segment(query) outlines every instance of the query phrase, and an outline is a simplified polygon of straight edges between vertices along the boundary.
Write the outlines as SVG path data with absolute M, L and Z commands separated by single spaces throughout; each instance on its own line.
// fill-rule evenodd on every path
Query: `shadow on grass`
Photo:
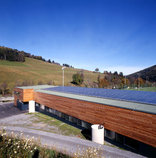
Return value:
M 82 130 L 86 129 L 82 127 L 81 126 L 76 124 L 64 119 L 65 118 L 62 118 L 56 115 L 51 113 L 44 110 L 39 109 L 35 109 L 37 112 L 47 115 L 54 118 L 67 124 L 72 126 L 81 130 Z
M 87 129 L 83 129 L 81 132 L 81 133 L 87 140 L 91 140 L 91 130 Z

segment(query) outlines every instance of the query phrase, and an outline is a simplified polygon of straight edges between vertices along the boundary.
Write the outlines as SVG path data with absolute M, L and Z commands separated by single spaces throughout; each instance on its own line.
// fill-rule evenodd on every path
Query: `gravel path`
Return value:
M 64 151 L 68 154 L 72 155 L 78 151 L 83 151 L 83 150 L 88 148 L 89 147 L 100 148 L 100 153 L 106 158 L 132 158 L 139 158 L 143 157 L 143 156 L 127 151 L 118 149 L 113 147 L 111 147 L 104 145 L 100 145 L 96 143 L 78 138 L 69 136 L 65 136 L 48 132 L 45 132 L 40 130 L 34 126 L 29 128 L 29 125 L 31 125 L 34 118 L 32 115 L 28 115 L 13 106 L 13 103 L 0 103 L 0 129 L 1 129 L 5 127 L 7 132 L 9 133 L 13 131 L 15 131 L 13 132 L 19 134 L 22 132 L 26 136 L 30 137 L 34 136 L 36 138 L 40 138 L 40 141 L 42 145 L 47 145 L 48 147 L 52 147 L 59 151 L 64 152 Z

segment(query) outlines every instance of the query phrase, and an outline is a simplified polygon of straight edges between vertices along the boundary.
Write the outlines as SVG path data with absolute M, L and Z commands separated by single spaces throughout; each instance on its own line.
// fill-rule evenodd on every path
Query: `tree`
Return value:
M 128 78 L 122 78 L 121 81 L 121 88 L 125 88 L 129 86 L 130 86 L 130 82 Z
M 49 85 L 53 85 L 53 81 L 52 80 L 48 81 L 47 85 L 48 84 Z
M 0 85 L 1 92 L 2 90 L 2 95 L 5 95 L 5 93 L 7 90 L 8 84 L 5 82 Z
M 24 52 L 22 51 L 18 51 L 17 49 L 13 49 L 6 47 L 0 46 L 0 59 L 5 60 L 13 61 L 17 61 L 24 62 L 25 60 Z
M 103 78 L 99 80 L 98 87 L 101 88 L 107 88 L 109 85 L 109 83 L 106 78 Z
M 115 70 L 114 75 L 118 75 L 118 72 L 116 71 Z
M 19 80 L 18 79 L 15 83 L 15 87 L 21 86 L 21 84 Z
M 123 77 L 123 72 L 121 72 L 120 71 L 119 76 Z
M 97 80 L 98 84 L 100 81 L 100 75 L 99 73 Z
M 143 79 L 139 77 L 140 78 L 137 78 L 134 82 L 134 83 L 138 88 L 143 86 L 145 84 L 145 80 L 143 80 Z
M 48 62 L 51 63 L 51 60 L 49 58 Z
M 71 67 L 70 66 L 69 64 L 63 64 L 63 66 L 67 67 Z
M 73 74 L 72 79 L 73 77 L 73 81 L 71 81 L 75 84 L 80 85 L 82 84 L 84 80 L 84 76 L 83 73 L 76 73 L 78 74 Z
M 99 68 L 97 68 L 96 67 L 95 72 L 99 72 Z
M 43 85 L 44 84 L 43 81 L 38 81 L 38 85 Z
M 102 73 L 107 74 L 108 74 L 108 71 L 105 71 Z

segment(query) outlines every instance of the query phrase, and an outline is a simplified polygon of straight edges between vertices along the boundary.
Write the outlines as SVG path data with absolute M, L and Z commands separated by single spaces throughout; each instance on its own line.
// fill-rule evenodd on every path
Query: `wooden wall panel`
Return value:
M 34 100 L 34 90 L 32 89 L 25 89 L 15 88 L 14 91 L 14 105 L 17 106 L 17 99 L 21 100 L 23 102 L 27 102 L 31 100 Z M 17 92 L 20 94 L 15 93 Z
M 23 94 L 23 102 L 27 102 L 31 100 L 34 100 L 34 90 L 32 89 L 24 89 Z
M 120 108 L 111 106 L 93 103 L 90 102 L 73 99 L 42 93 L 38 92 L 34 92 L 34 99 L 37 103 L 42 104 L 59 111 L 80 119 L 90 123 L 93 124 L 102 124 L 106 127 L 105 128 L 137 140 L 150 145 L 156 147 L 156 115 L 125 109 Z

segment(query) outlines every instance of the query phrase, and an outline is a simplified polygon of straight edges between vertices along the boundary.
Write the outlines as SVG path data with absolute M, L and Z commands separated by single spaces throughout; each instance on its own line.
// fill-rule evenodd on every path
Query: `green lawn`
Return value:
M 138 88 L 138 89 L 131 88 L 128 90 L 132 90 L 143 91 L 149 91 L 156 92 L 156 87 L 146 87 L 142 88 Z
M 34 114 L 30 114 L 34 116 L 32 117 L 38 118 L 34 121 L 32 122 L 37 124 L 41 124 L 40 123 L 47 125 L 45 126 L 49 126 L 49 130 L 48 128 L 44 129 L 40 129 L 48 132 L 63 134 L 61 135 L 71 136 L 75 136 L 80 138 L 84 138 L 82 139 L 86 138 L 82 135 L 81 130 L 73 126 L 63 122 L 50 116 L 40 113 L 36 113 Z M 54 128 L 50 128 L 50 126 L 52 127 L 56 127 L 53 129 Z

